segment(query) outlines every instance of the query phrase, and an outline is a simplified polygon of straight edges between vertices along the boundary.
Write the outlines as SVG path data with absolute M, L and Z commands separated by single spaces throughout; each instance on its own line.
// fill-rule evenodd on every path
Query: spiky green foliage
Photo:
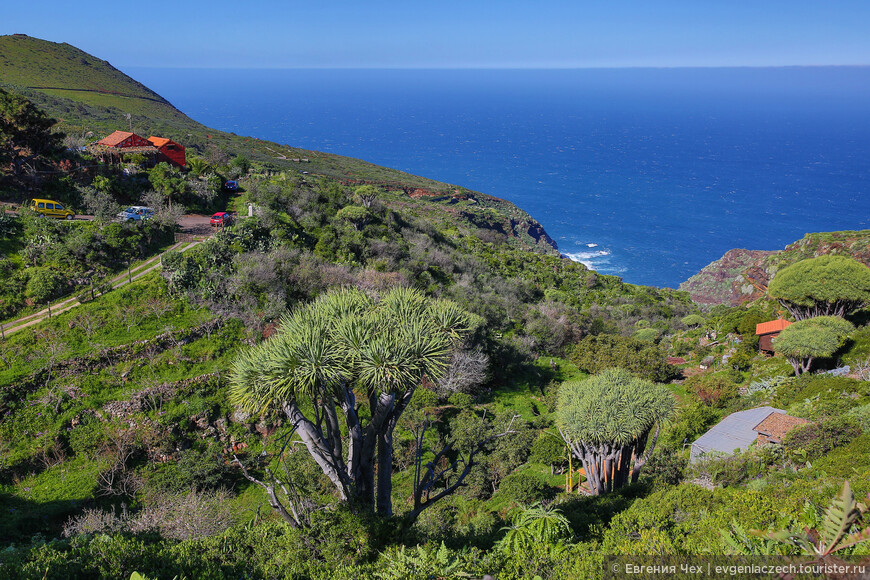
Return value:
M 837 316 L 817 316 L 817 317 L 801 320 L 784 329 L 773 341 L 775 351 L 785 356 L 793 366 L 796 376 L 809 370 L 812 363 L 816 358 L 828 358 L 842 345 L 843 339 L 855 328 L 851 323 Z
M 870 268 L 849 257 L 834 255 L 825 255 L 800 261 L 779 271 L 771 282 L 768 288 L 768 295 L 777 300 L 798 320 L 827 315 L 842 316 L 870 302 Z
M 705 323 L 706 319 L 702 316 L 698 314 L 690 314 L 680 319 L 682 324 L 688 327 L 696 327 L 701 325 Z
M 640 470 L 655 446 L 655 437 L 648 453 L 644 455 L 648 436 L 653 427 L 672 416 L 674 405 L 673 395 L 664 387 L 636 377 L 624 369 L 606 369 L 588 380 L 566 382 L 560 387 L 556 415 L 556 420 L 563 438 L 575 456 L 582 461 L 591 492 L 597 494 L 619 487 L 637 479 Z
M 428 580 L 432 578 L 472 578 L 471 574 L 465 572 L 462 560 L 456 557 L 442 542 L 437 549 L 427 549 L 422 546 L 417 546 L 415 550 L 406 550 L 404 545 L 397 551 L 384 553 L 380 564 L 383 568 L 375 572 L 375 577 L 384 580 Z
M 561 429 L 573 437 L 596 443 L 613 443 L 623 446 L 639 437 L 656 423 L 669 417 L 674 407 L 673 395 L 664 387 L 635 377 L 623 369 L 608 369 L 584 381 L 574 381 L 563 384 L 559 391 L 557 418 Z
M 826 556 L 834 552 L 847 551 L 860 543 L 870 541 L 870 527 L 860 530 L 853 529 L 867 509 L 865 505 L 856 502 L 847 479 L 839 496 L 833 499 L 817 529 L 805 529 L 800 531 L 786 530 L 774 532 L 752 532 L 757 536 L 770 539 L 776 542 L 797 546 L 805 554 L 820 556 Z
M 469 332 L 477 319 L 449 301 L 428 299 L 416 290 L 396 287 L 377 301 L 359 290 L 346 288 L 327 293 L 283 319 L 278 333 L 264 343 L 241 354 L 232 368 L 230 398 L 236 405 L 257 413 L 276 408 L 283 411 L 324 473 L 330 478 L 342 499 L 372 506 L 376 463 L 378 474 L 378 511 L 387 515 L 391 514 L 392 433 L 416 388 L 424 378 L 437 379 L 443 372 L 452 348 Z M 361 390 L 366 396 L 368 420 L 364 426 L 355 393 Z M 343 426 L 347 433 L 347 457 L 343 457 Z
M 547 507 L 540 504 L 530 506 L 522 506 L 513 513 L 510 526 L 503 528 L 507 533 L 499 542 L 497 546 L 499 550 L 509 553 L 519 553 L 528 548 L 535 543 L 541 543 L 550 545 L 569 538 L 572 534 L 568 519 L 557 509 L 551 506 Z
M 342 289 L 328 293 L 281 320 L 279 332 L 265 343 L 240 355 L 233 369 L 230 394 L 235 404 L 250 411 L 261 412 L 287 401 L 328 396 L 345 384 L 361 385 L 370 394 L 395 393 L 415 387 L 424 376 L 436 380 L 444 370 L 451 346 L 471 328 L 472 317 L 452 302 L 427 299 L 417 291 L 401 288 L 389 292 L 378 303 L 357 289 Z

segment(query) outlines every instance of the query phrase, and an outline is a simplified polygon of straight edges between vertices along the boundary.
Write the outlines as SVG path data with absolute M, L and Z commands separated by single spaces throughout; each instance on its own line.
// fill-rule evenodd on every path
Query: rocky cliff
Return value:
M 727 304 L 733 306 L 756 299 L 764 295 L 770 281 L 779 269 L 801 260 L 826 254 L 848 255 L 870 267 L 870 230 L 805 234 L 802 239 L 789 245 L 781 251 L 757 251 L 741 249 L 731 250 L 680 285 L 679 289 L 689 293 L 693 301 L 699 304 Z

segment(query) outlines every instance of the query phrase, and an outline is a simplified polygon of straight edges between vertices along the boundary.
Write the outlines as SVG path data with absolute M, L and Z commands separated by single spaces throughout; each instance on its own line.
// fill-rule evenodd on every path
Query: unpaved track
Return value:
M 164 252 L 150 258 L 129 271 L 120 274 L 111 279 L 112 289 L 122 287 L 160 267 L 163 254 L 167 252 L 177 250 L 184 252 L 198 245 L 199 241 L 187 243 L 178 242 Z M 76 297 L 70 297 L 48 308 L 16 320 L 10 323 L 3 324 L 3 332 L 7 335 L 17 332 L 36 324 L 50 317 L 67 311 L 81 304 Z

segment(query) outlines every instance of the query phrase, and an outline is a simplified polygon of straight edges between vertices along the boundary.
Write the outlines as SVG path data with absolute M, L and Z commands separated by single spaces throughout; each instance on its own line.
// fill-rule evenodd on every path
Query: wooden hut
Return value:
M 760 323 L 756 325 L 756 333 L 759 337 L 759 352 L 768 355 L 774 355 L 774 349 L 772 340 L 784 329 L 792 324 L 791 322 L 783 319 L 776 320 Z
M 132 132 L 116 131 L 106 137 L 89 146 L 90 152 L 106 163 L 121 163 L 123 155 L 130 154 L 142 154 L 152 160 L 156 159 L 158 153 L 158 149 L 146 139 Z
M 166 162 L 176 166 L 182 168 L 186 165 L 186 157 L 185 148 L 181 145 L 167 138 L 152 136 L 148 138 L 149 143 L 158 149 L 157 162 Z

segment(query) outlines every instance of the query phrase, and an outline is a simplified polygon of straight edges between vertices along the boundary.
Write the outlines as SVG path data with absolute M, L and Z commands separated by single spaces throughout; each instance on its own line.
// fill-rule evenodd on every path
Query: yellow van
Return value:
M 71 210 L 67 209 L 60 203 L 52 200 L 42 199 L 32 199 L 29 206 L 30 209 L 42 217 L 53 217 L 70 220 L 74 218 L 75 214 Z

